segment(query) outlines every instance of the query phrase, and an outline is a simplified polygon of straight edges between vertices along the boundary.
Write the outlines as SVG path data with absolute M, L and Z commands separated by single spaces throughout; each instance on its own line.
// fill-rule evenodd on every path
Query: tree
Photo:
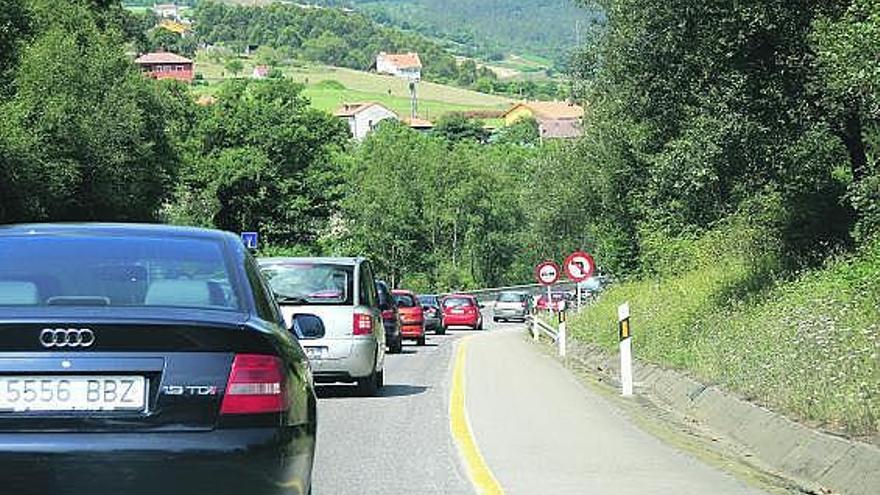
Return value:
M 479 121 L 457 113 L 454 113 L 445 115 L 438 120 L 434 128 L 434 134 L 452 143 L 467 140 L 482 142 L 488 140 L 488 132 L 484 129 Z
M 234 76 L 232 77 L 236 77 L 244 70 L 244 66 L 242 61 L 236 57 L 227 60 L 224 65 L 224 68 Z
M 23 48 L 14 83 L 15 94 L 0 107 L 0 162 L 11 167 L 12 173 L 0 179 L 3 196 L 0 221 L 53 220 L 98 220 L 149 221 L 154 220 L 175 179 L 177 158 L 166 131 L 164 113 L 165 100 L 152 81 L 144 78 L 125 53 L 120 32 L 113 26 L 99 27 L 97 14 L 81 2 L 53 2 L 49 5 L 37 3 L 35 24 L 38 28 L 34 40 Z
M 193 133 L 182 185 L 178 189 L 174 207 L 169 209 L 169 219 L 176 222 L 194 222 L 234 231 L 259 230 L 269 244 L 313 244 L 329 222 L 339 197 L 341 176 L 330 156 L 341 149 L 347 138 L 347 128 L 335 117 L 312 108 L 301 94 L 302 86 L 286 79 L 271 79 L 266 81 L 229 80 L 222 85 L 217 95 L 217 102 L 206 109 Z

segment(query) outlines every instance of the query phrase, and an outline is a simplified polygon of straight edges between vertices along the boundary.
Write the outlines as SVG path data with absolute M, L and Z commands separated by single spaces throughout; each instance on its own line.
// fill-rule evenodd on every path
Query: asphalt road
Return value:
M 613 404 L 581 384 L 561 366 L 524 339 L 522 324 L 493 325 L 488 317 L 485 332 L 454 330 L 447 336 L 429 335 L 427 347 L 406 346 L 403 355 L 389 355 L 386 365 L 386 386 L 380 398 L 359 398 L 346 386 L 323 387 L 319 392 L 319 426 L 314 495 L 417 494 L 476 494 L 469 476 L 470 460 L 462 457 L 450 431 L 449 398 L 455 352 L 462 338 L 468 338 L 463 369 L 466 411 L 472 434 L 484 462 L 506 494 L 692 494 L 749 495 L 761 493 L 738 479 L 668 445 L 638 428 Z

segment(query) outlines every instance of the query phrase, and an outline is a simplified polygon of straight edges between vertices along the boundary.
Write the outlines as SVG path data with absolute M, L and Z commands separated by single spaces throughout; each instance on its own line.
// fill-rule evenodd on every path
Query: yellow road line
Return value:
M 504 491 L 484 460 L 473 437 L 467 414 L 465 402 L 465 371 L 466 353 L 469 337 L 459 340 L 458 347 L 454 363 L 449 412 L 451 431 L 472 482 L 480 495 L 504 495 Z

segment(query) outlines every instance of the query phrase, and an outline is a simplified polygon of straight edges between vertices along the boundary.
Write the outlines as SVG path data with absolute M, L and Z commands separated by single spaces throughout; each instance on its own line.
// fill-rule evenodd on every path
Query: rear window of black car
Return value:
M 473 306 L 473 302 L 470 298 L 460 297 L 450 297 L 443 300 L 444 307 L 462 307 Z
M 415 307 L 416 303 L 412 295 L 406 294 L 395 294 L 394 298 L 396 302 L 399 307 Z
M 0 236 L 0 306 L 52 306 L 171 307 L 241 310 L 240 291 L 226 261 L 221 242 L 211 239 L 94 236 L 82 235 Z
M 304 305 L 349 306 L 354 304 L 354 266 L 322 263 L 294 262 L 287 263 L 262 264 L 261 269 L 281 304 Z

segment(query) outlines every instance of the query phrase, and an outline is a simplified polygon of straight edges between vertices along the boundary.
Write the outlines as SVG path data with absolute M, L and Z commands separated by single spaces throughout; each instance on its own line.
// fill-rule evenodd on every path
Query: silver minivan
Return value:
M 319 383 L 356 383 L 362 395 L 375 395 L 384 382 L 385 335 L 374 277 L 369 261 L 363 258 L 266 258 L 259 261 L 261 269 L 275 294 L 287 324 L 291 325 L 296 314 L 311 314 L 320 317 L 324 323 L 324 333 L 320 335 L 300 335 L 300 342 L 309 357 L 315 381 Z

